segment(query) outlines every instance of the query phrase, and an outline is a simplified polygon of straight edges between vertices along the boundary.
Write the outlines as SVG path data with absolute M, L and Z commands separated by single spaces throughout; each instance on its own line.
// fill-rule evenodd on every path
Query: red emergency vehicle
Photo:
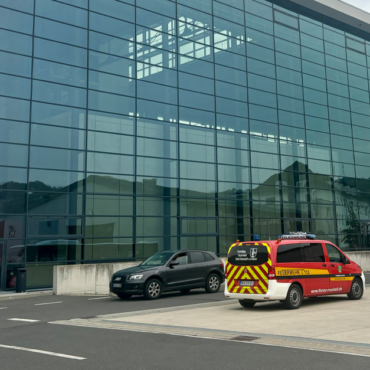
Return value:
M 321 240 L 316 240 L 315 235 L 303 233 L 290 233 L 292 234 L 281 235 L 277 240 L 238 242 L 231 246 L 228 253 L 225 269 L 225 297 L 237 299 L 243 307 L 253 307 L 256 302 L 277 300 L 282 301 L 287 308 L 296 309 L 300 307 L 304 298 L 335 294 L 346 294 L 352 300 L 361 299 L 365 288 L 365 277 L 360 266 L 348 258 L 339 248 L 329 241 Z

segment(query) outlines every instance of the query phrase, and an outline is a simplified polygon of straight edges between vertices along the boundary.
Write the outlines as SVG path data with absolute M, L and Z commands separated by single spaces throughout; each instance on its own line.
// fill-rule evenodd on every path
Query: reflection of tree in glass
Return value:
M 347 244 L 351 248 L 358 248 L 358 239 L 359 225 L 360 225 L 359 221 L 358 216 L 354 209 L 353 204 L 348 205 L 348 212 L 346 218 L 346 222 L 347 228 L 343 230 L 343 232 L 342 241 Z

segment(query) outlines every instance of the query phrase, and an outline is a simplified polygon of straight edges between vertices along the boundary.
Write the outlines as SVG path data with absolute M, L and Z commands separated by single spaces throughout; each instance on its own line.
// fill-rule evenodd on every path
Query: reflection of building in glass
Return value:
M 310 231 L 347 249 L 370 249 L 370 112 L 368 71 L 370 67 L 370 35 L 350 24 L 339 23 L 337 11 L 320 15 L 310 9 L 310 0 L 303 8 L 288 0 L 176 0 L 86 0 L 74 1 L 30 0 L 19 5 L 8 0 L 0 5 L 0 248 L 4 252 L 0 288 L 14 284 L 13 272 L 16 267 L 27 265 L 30 287 L 51 285 L 53 264 L 80 263 L 141 259 L 163 249 L 203 248 L 225 255 L 230 244 L 237 239 L 251 240 L 255 234 L 268 239 L 289 231 Z

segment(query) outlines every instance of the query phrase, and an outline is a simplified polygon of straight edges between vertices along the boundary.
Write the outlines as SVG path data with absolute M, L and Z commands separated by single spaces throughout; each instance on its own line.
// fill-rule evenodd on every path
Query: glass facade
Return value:
M 344 250 L 370 249 L 370 105 L 369 101 L 370 37 L 286 1 L 242 0 L 0 0 L 0 254 L 0 278 L 3 289 L 15 287 L 14 268 L 27 266 L 29 287 L 51 286 L 53 265 L 142 259 L 159 250 L 192 248 L 207 249 L 225 257 L 229 245 L 237 239 L 250 241 L 256 233 L 262 239 L 276 238 L 277 234 L 293 231 L 311 231 L 321 238 L 335 242 Z

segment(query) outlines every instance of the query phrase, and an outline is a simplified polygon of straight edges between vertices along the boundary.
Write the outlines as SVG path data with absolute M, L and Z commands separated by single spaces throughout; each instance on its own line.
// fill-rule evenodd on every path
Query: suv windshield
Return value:
M 141 266 L 161 266 L 165 264 L 176 252 L 177 251 L 162 251 L 164 252 L 159 252 L 153 255 L 143 262 L 142 262 Z

